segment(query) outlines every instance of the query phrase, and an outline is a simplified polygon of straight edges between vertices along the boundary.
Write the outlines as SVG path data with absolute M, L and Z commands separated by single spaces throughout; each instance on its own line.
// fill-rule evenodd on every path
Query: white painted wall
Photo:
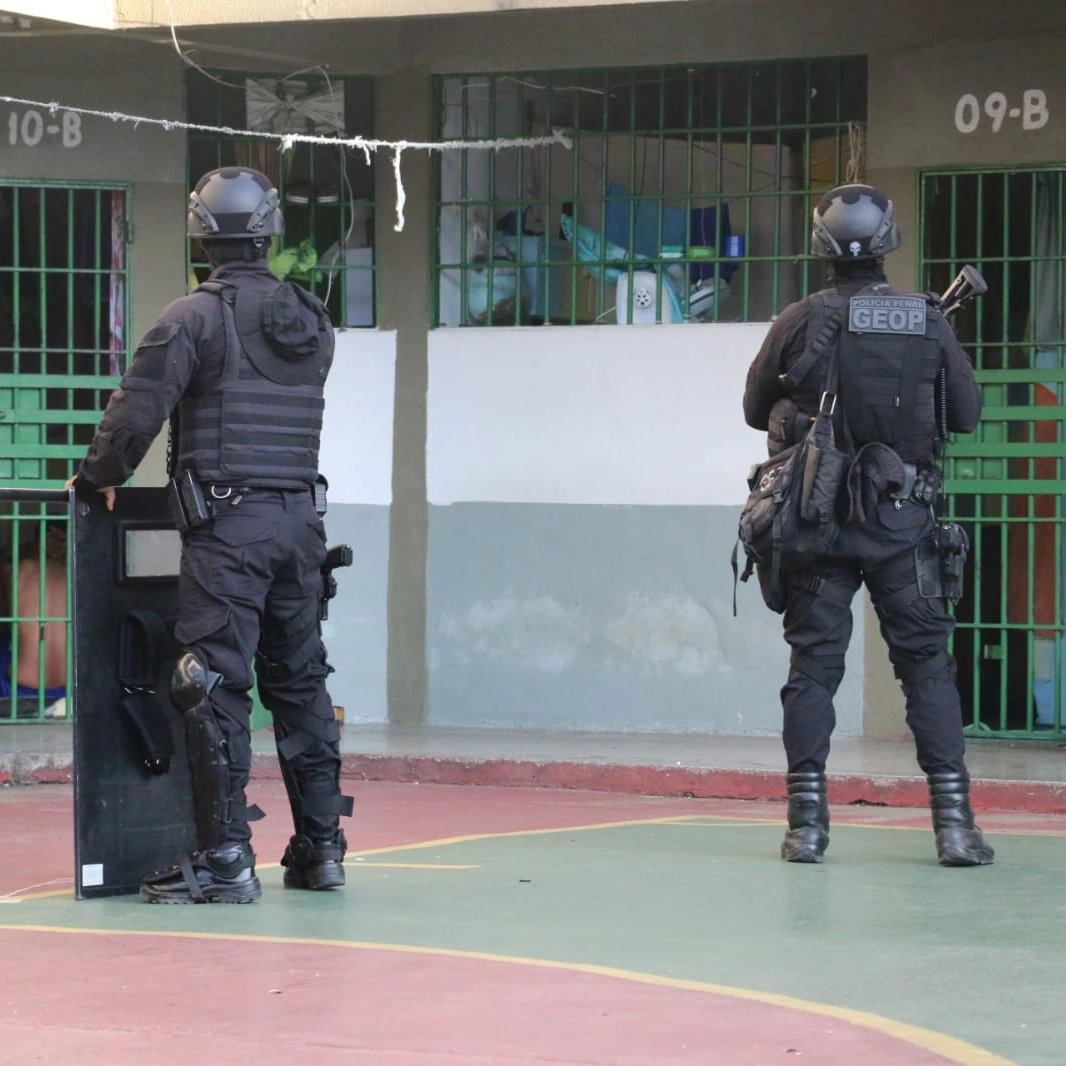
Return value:
M 330 504 L 365 504 L 390 505 L 392 498 L 392 454 L 396 335 L 394 331 L 362 330 L 338 331 L 334 360 L 326 385 L 326 407 L 320 446 L 320 470 L 329 482 Z
M 549 327 L 436 330 L 430 334 L 427 461 L 428 498 L 431 504 L 478 501 L 620 505 L 741 505 L 746 497 L 745 475 L 750 464 L 765 456 L 765 435 L 745 426 L 741 404 L 746 373 L 768 329 L 767 323 L 688 325 Z

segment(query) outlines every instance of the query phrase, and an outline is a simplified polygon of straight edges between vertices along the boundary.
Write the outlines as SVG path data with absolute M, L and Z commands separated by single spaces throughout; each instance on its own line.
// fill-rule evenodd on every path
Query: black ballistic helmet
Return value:
M 835 260 L 855 260 L 879 258 L 899 247 L 901 243 L 900 232 L 894 220 L 893 202 L 877 189 L 865 184 L 849 184 L 835 188 L 824 195 L 813 212 L 813 225 L 811 237 L 811 253 L 817 257 Z
M 243 167 L 225 167 L 210 171 L 201 177 L 189 199 L 187 221 L 187 235 L 191 238 L 214 240 L 248 240 L 284 234 L 284 221 L 280 210 L 278 193 L 266 176 L 254 169 Z

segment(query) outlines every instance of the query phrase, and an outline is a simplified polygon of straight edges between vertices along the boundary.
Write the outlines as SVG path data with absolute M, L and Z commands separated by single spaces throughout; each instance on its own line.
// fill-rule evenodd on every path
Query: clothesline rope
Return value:
M 401 171 L 401 158 L 404 151 L 502 150 L 559 144 L 569 149 L 573 146 L 570 139 L 558 129 L 548 136 L 486 139 L 434 141 L 386 140 L 358 136 L 347 138 L 313 134 L 275 133 L 126 114 L 120 111 L 107 111 L 65 105 L 55 101 L 48 102 L 0 95 L 0 102 L 46 110 L 53 115 L 61 111 L 139 125 L 144 124 L 158 126 L 168 131 L 185 130 L 278 141 L 280 152 L 289 151 L 298 143 L 346 147 L 363 152 L 368 166 L 373 152 L 390 149 L 393 154 L 392 167 L 396 184 L 396 233 L 403 230 L 406 198 Z

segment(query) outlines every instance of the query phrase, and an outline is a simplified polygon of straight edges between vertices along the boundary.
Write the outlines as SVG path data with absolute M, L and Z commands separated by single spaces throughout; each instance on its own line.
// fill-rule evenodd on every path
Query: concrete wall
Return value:
M 776 732 L 780 727 L 779 688 L 788 666 L 778 618 L 765 609 L 754 583 L 739 586 L 737 618 L 733 616 L 734 581 L 730 563 L 747 465 L 765 454 L 764 438 L 744 425 L 738 402 L 749 362 L 766 332 L 764 323 L 494 330 L 438 330 L 431 335 L 428 409 L 429 583 L 428 587 L 429 722 L 570 729 L 685 730 L 738 733 Z M 861 732 L 862 617 L 839 698 L 841 736 Z
M 363 388 L 393 416 L 370 466 L 379 474 L 387 461 L 389 491 L 334 490 L 329 537 L 366 546 L 364 566 L 344 575 L 327 633 L 337 670 L 334 695 L 356 719 L 644 728 L 773 730 L 775 693 L 785 667 L 776 621 L 745 587 L 733 620 L 728 556 L 746 467 L 762 448 L 736 425 L 743 369 L 755 350 L 757 335 L 726 339 L 719 326 L 659 327 L 645 353 L 639 327 L 428 332 L 432 167 L 427 154 L 408 150 L 402 160 L 406 226 L 393 229 L 397 191 L 390 156 L 378 153 L 378 333 L 352 332 L 351 351 L 367 354 L 369 378 L 351 379 L 329 403 L 328 452 L 343 468 L 362 457 L 347 390 Z M 1063 14 L 1045 4 L 975 0 L 961 19 L 956 7 L 890 0 L 873 8 L 841 0 L 691 0 L 599 8 L 326 23 L 309 20 L 278 27 L 204 27 L 187 33 L 202 65 L 285 70 L 321 65 L 331 72 L 376 75 L 376 135 L 397 140 L 432 140 L 430 77 L 436 73 L 840 55 L 870 51 L 868 175 L 893 195 L 906 244 L 889 262 L 892 279 L 905 287 L 917 280 L 917 177 L 924 166 L 1066 163 Z M 6 145 L 0 123 L 0 172 L 9 177 L 133 182 L 132 333 L 140 333 L 165 301 L 184 291 L 182 135 L 86 119 L 83 147 L 65 152 L 53 143 L 32 151 Z M 0 43 L 8 93 L 166 117 L 180 116 L 183 65 L 161 32 L 155 42 L 94 37 Z M 900 701 L 869 617 L 853 645 L 841 706 L 841 730 L 883 735 L 902 732 Z M 731 428 L 698 417 L 703 399 L 732 419 Z M 390 359 L 395 367 L 391 394 L 378 373 Z M 143 476 L 159 478 L 162 456 L 154 452 Z
M 389 517 L 393 461 L 393 403 L 396 363 L 393 331 L 338 331 L 336 352 L 326 391 L 326 418 L 321 442 L 320 469 L 329 482 L 326 528 L 329 545 L 348 544 L 353 548 L 353 566 L 334 571 L 339 593 L 331 602 L 322 632 L 335 673 L 329 685 L 334 704 L 344 707 L 346 722 L 385 722 L 387 718 L 386 651 Z

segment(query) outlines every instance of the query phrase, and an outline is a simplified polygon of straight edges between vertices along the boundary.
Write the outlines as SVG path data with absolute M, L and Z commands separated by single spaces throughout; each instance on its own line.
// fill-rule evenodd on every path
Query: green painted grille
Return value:
M 189 133 L 188 158 L 190 190 L 203 173 L 222 166 L 247 165 L 265 174 L 279 189 L 286 233 L 275 240 L 270 253 L 271 266 L 280 277 L 307 286 L 325 301 L 335 326 L 371 326 L 375 325 L 374 208 L 373 166 L 369 157 L 342 146 L 298 142 L 282 153 L 280 139 L 195 130 Z M 188 121 L 208 127 L 329 137 L 373 136 L 373 78 L 364 77 L 329 78 L 318 74 L 281 75 L 265 73 L 189 71 L 186 83 Z M 190 249 L 190 288 L 206 277 L 209 267 L 197 244 Z
M 84 453 L 107 398 L 125 364 L 127 353 L 127 193 L 124 189 L 26 184 L 0 181 L 0 478 L 7 487 L 38 487 L 61 484 Z
M 0 722 L 31 722 L 69 716 L 65 697 L 70 671 L 70 596 L 67 579 L 69 511 L 66 492 L 0 489 L 0 665 Z
M 950 512 L 968 527 L 972 542 L 967 594 L 956 610 L 957 626 L 954 644 L 968 733 L 976 736 L 1061 738 L 1066 729 L 1066 655 L 1064 651 L 1064 559 L 1063 512 L 1066 398 L 1066 169 L 980 172 L 929 172 L 921 178 L 922 264 L 925 288 L 940 291 L 964 262 L 978 266 L 990 290 L 958 315 L 957 332 L 973 359 L 986 403 L 978 432 L 949 444 L 947 469 Z
M 863 58 L 842 58 L 644 68 L 449 75 L 435 79 L 439 134 L 443 140 L 540 138 L 560 130 L 572 141 L 572 149 L 558 144 L 440 152 L 437 165 L 435 325 L 498 325 L 768 320 L 786 304 L 823 285 L 822 270 L 807 257 L 811 207 L 825 189 L 863 176 L 867 69 Z
M 124 188 L 0 181 L 0 482 L 0 655 L 3 659 L 0 682 L 8 692 L 16 679 L 33 693 L 22 698 L 0 697 L 0 720 L 33 721 L 66 711 L 45 693 L 46 688 L 65 688 L 68 675 L 65 633 L 70 621 L 66 580 L 66 494 L 59 491 L 86 450 L 108 398 L 127 362 L 127 295 L 128 193 Z

